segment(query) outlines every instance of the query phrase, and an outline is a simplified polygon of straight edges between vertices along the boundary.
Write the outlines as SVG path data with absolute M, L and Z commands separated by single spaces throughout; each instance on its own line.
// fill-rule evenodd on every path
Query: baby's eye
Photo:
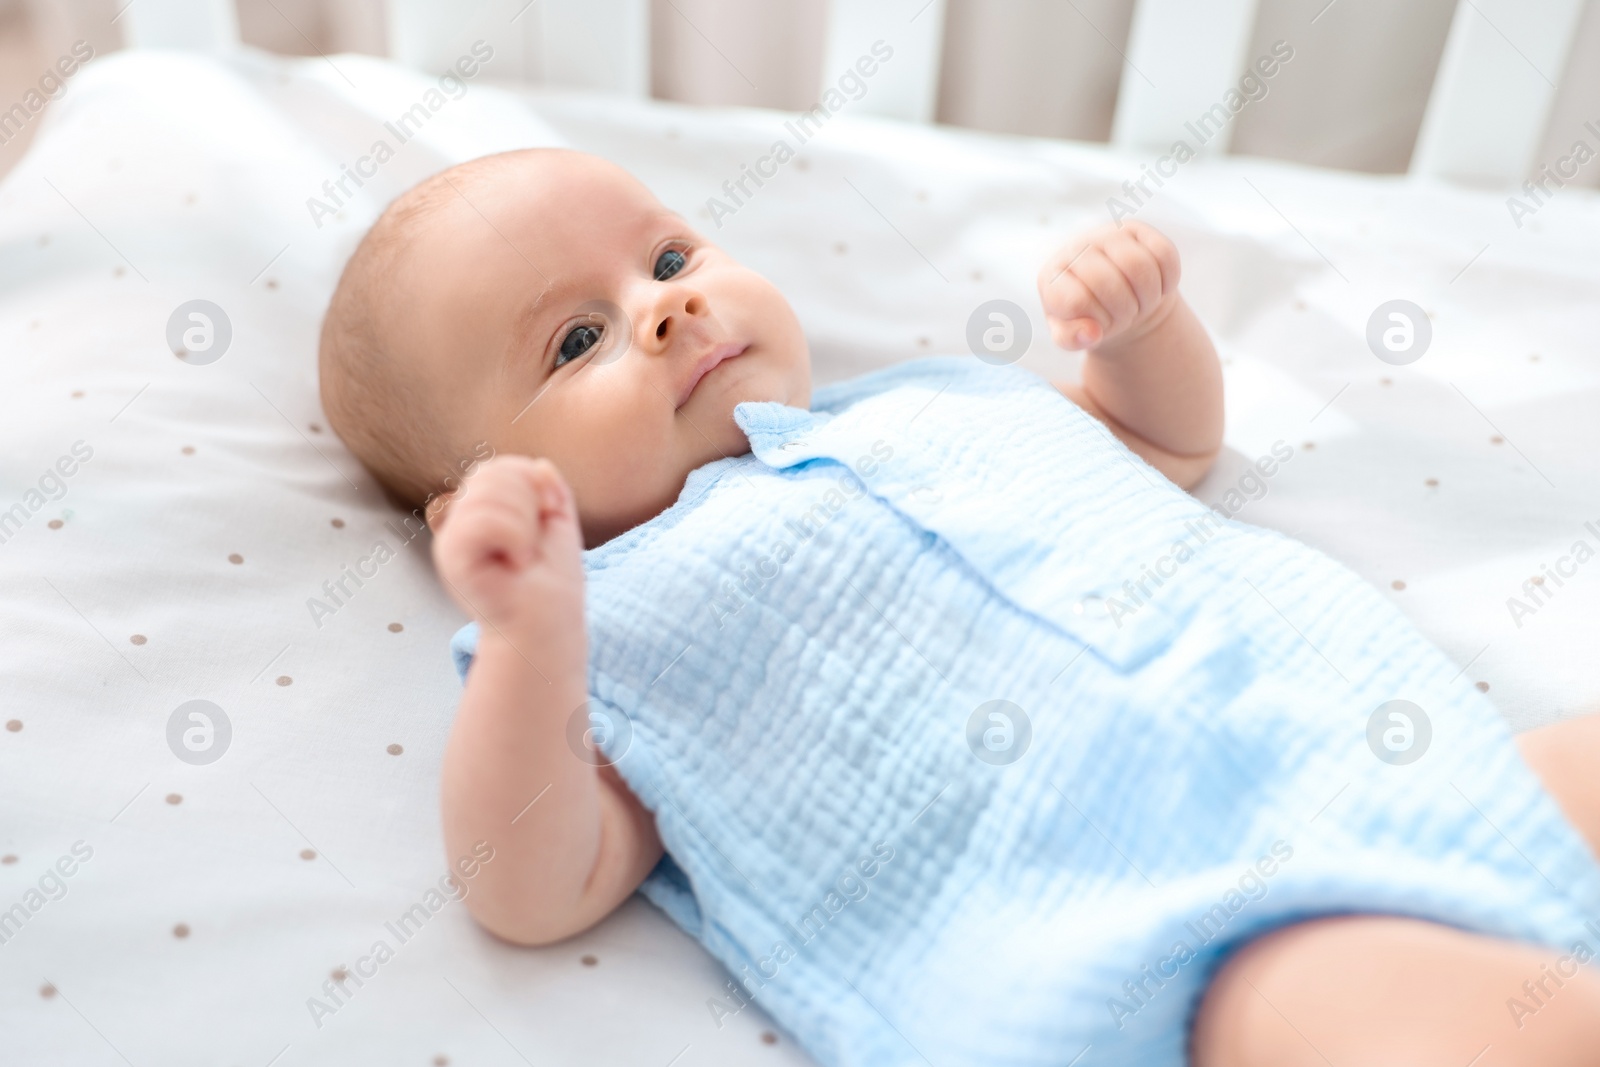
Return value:
M 603 334 L 603 328 L 595 325 L 583 325 L 575 328 L 563 339 L 554 366 L 559 367 L 584 355 L 599 342 Z
M 686 257 L 683 252 L 675 249 L 670 249 L 659 255 L 654 268 L 654 274 L 655 280 L 666 280 L 682 270 L 686 262 Z

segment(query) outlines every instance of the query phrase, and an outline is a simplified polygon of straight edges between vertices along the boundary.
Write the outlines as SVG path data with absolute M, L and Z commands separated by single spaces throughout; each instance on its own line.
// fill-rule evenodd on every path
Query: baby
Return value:
M 440 578 L 474 621 L 453 643 L 466 684 L 442 770 L 444 836 L 452 856 L 485 839 L 497 849 L 467 905 L 485 928 L 514 944 L 546 945 L 588 929 L 641 889 L 730 969 L 731 980 L 707 1005 L 713 1025 L 759 1002 L 822 1064 L 1467 1065 L 1600 1064 L 1600 982 L 1585 964 L 1600 945 L 1600 813 L 1600 722 L 1576 719 L 1513 741 L 1486 700 L 1382 598 L 1337 563 L 1276 533 L 1221 521 L 1184 491 L 1207 473 L 1222 444 L 1222 382 L 1212 342 L 1179 291 L 1179 255 L 1168 239 L 1137 221 L 1071 240 L 1039 272 L 1039 293 L 1055 344 L 1085 353 L 1080 382 L 1052 385 L 1020 369 L 942 356 L 813 390 L 802 324 L 777 288 L 709 242 L 619 167 L 578 152 L 541 148 L 478 159 L 429 179 L 389 206 L 348 263 L 322 329 L 321 388 L 330 423 L 394 496 L 428 510 Z M 1211 530 L 1130 618 L 1108 618 L 1104 598 L 1199 523 Z M 1431 745 L 1415 763 L 1393 767 L 1367 739 L 1417 717 L 1374 715 L 1402 696 L 1431 716 Z M 488 445 L 495 455 L 448 493 L 460 462 Z

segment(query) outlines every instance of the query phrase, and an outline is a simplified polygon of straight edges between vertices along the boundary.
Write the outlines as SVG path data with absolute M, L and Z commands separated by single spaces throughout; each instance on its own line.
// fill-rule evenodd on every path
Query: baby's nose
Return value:
M 657 316 L 657 325 L 653 334 L 658 342 L 664 343 L 673 339 L 674 332 L 682 328 L 686 320 L 703 317 L 707 312 L 707 302 L 701 294 L 691 291 L 677 296 L 668 303 Z

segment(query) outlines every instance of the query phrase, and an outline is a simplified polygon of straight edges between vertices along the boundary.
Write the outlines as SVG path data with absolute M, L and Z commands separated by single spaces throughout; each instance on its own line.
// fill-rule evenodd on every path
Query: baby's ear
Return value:
M 449 507 L 457 491 L 451 490 L 444 493 L 432 496 L 426 502 L 424 508 L 425 521 L 432 532 L 437 535 L 444 524 Z

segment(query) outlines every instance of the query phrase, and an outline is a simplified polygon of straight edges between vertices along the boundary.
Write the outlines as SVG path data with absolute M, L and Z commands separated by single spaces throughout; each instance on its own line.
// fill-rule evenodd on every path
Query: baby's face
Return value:
M 514 155 L 491 177 L 456 183 L 459 193 L 423 222 L 400 267 L 397 336 L 422 365 L 455 441 L 486 441 L 498 452 L 551 458 L 573 488 L 587 545 L 594 546 L 656 515 L 674 503 L 690 471 L 715 459 L 747 453 L 748 441 L 731 418 L 735 403 L 763 399 L 807 408 L 810 401 L 809 352 L 794 311 L 774 286 L 701 237 L 625 171 L 598 158 L 565 151 Z

